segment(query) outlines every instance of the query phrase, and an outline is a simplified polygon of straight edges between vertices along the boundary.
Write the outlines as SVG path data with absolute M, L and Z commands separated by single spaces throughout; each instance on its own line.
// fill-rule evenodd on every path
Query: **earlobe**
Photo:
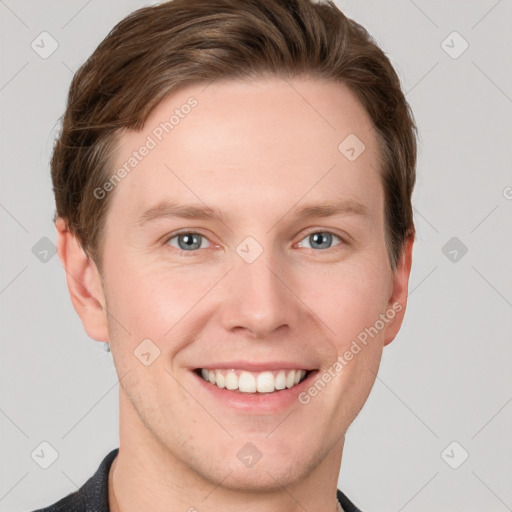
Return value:
M 65 270 L 68 289 L 73 306 L 80 318 L 88 336 L 98 341 L 109 341 L 105 304 L 105 298 L 101 281 L 100 275 L 95 264 L 86 254 L 78 242 L 75 235 L 69 229 L 64 219 L 58 217 L 55 221 L 58 234 L 57 245 L 58 256 Z
M 403 250 L 392 279 L 392 292 L 388 304 L 388 313 L 392 319 L 387 326 L 384 342 L 384 347 L 392 342 L 398 333 L 402 324 L 406 309 L 408 290 L 408 285 L 412 263 L 412 255 L 414 239 L 414 232 L 406 240 Z

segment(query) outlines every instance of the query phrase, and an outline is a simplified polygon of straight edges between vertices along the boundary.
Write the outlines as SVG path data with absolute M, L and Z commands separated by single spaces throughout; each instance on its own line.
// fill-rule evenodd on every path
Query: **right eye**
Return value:
M 195 252 L 199 249 L 207 248 L 203 242 L 209 242 L 207 238 L 203 235 L 199 233 L 190 231 L 188 232 L 182 232 L 175 234 L 168 238 L 166 243 L 172 247 L 182 251 L 181 254 L 184 252 Z

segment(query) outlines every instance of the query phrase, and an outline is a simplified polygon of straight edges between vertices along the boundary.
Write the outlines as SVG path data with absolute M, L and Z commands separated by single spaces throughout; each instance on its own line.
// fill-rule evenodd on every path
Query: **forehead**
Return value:
M 377 141 L 371 120 L 356 96 L 343 84 L 309 79 L 261 79 L 252 81 L 230 81 L 198 84 L 180 89 L 162 101 L 152 113 L 140 132 L 126 132 L 121 137 L 115 167 L 130 170 L 117 186 L 111 207 L 127 218 L 132 218 L 151 207 L 168 200 L 198 203 L 202 202 L 222 210 L 231 208 L 254 215 L 279 213 L 303 199 L 309 202 L 321 198 L 335 199 L 341 196 L 364 203 L 377 217 L 382 206 L 382 193 L 379 172 Z

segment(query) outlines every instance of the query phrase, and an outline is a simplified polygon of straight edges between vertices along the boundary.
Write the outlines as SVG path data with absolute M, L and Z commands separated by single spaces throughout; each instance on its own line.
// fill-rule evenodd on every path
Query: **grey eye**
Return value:
M 335 239 L 342 240 L 338 236 L 333 234 L 334 233 L 326 232 L 319 231 L 317 232 L 311 233 L 304 238 L 301 242 L 301 244 L 303 240 L 307 240 L 310 245 L 310 248 L 317 249 L 326 249 L 330 248 L 334 237 Z
M 191 232 L 189 233 L 180 233 L 170 238 L 168 244 L 174 247 L 186 251 L 190 251 L 198 249 L 205 248 L 203 244 L 207 239 L 202 235 L 198 233 Z M 177 246 L 172 243 L 175 240 L 177 240 L 178 246 Z

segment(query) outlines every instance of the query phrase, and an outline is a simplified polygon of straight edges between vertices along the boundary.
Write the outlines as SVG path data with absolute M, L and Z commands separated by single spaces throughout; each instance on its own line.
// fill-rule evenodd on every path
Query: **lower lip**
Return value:
M 280 412 L 295 403 L 298 403 L 298 395 L 310 386 L 312 378 L 319 372 L 314 370 L 301 382 L 293 387 L 269 393 L 243 393 L 220 388 L 214 384 L 206 381 L 203 378 L 192 371 L 193 376 L 198 380 L 200 385 L 216 400 L 229 407 L 232 407 L 245 412 L 264 413 L 275 413 Z

